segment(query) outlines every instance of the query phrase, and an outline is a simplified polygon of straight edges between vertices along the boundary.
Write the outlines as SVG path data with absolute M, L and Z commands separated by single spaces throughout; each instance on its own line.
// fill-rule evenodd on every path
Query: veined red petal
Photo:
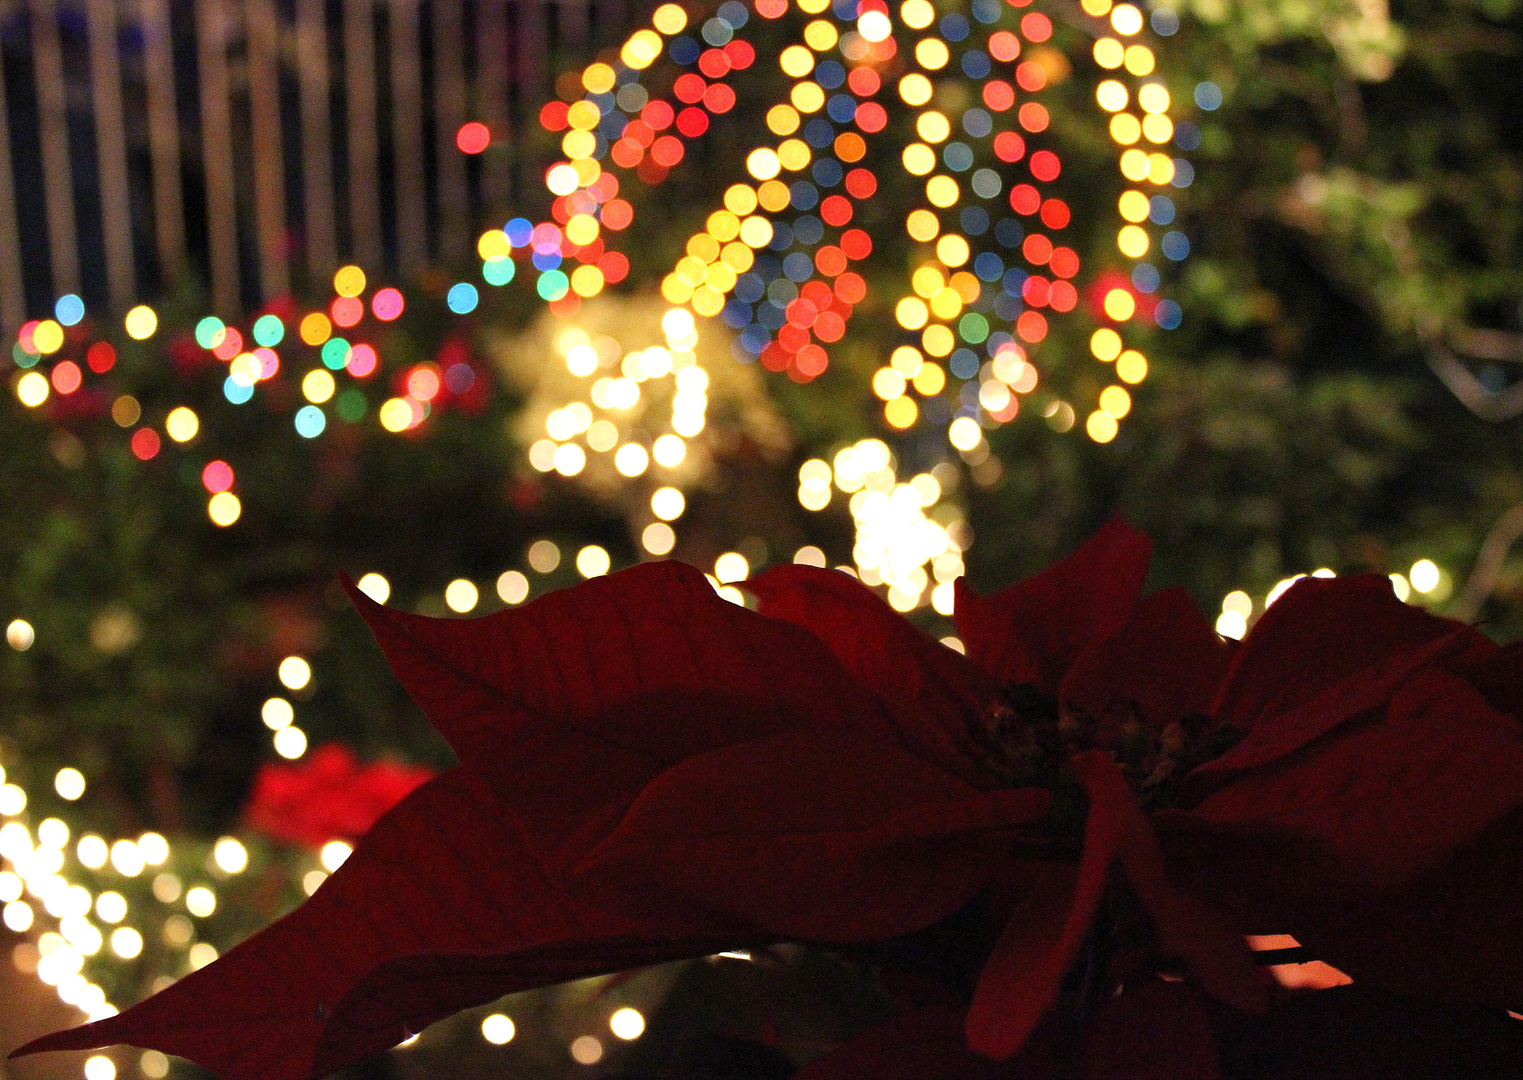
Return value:
M 1056 997 L 1062 978 L 1072 963 L 1097 910 L 1111 863 L 1120 857 L 1129 881 L 1155 924 L 1161 947 L 1182 957 L 1209 993 L 1243 1010 L 1263 1010 L 1268 1000 L 1268 978 L 1254 966 L 1242 938 L 1229 931 L 1223 916 L 1173 886 L 1167 878 L 1159 846 L 1131 790 L 1109 757 L 1096 750 L 1076 755 L 1070 762 L 1090 801 L 1083 848 L 1076 879 L 1068 880 L 1056 866 L 1012 917 L 982 972 L 967 1019 L 968 1045 L 986 1056 L 1003 1060 L 1019 1049 Z
M 957 581 L 955 620 L 969 655 L 980 668 L 1004 684 L 1029 683 L 1055 697 L 1065 674 L 1084 647 L 1117 632 L 1131 615 L 1146 575 L 1151 553 L 1151 540 L 1118 517 L 1113 518 L 1073 554 L 1035 576 L 985 598 L 966 587 L 962 578 Z
M 1133 702 L 1158 731 L 1192 712 L 1206 713 L 1230 664 L 1230 649 L 1215 632 L 1182 589 L 1168 589 L 1141 600 L 1129 621 L 1115 634 L 1084 649 L 1064 678 L 1059 698 L 1065 708 L 1084 711 L 1098 718 L 1115 702 Z
M 1455 620 L 1444 619 L 1397 600 L 1387 578 L 1368 574 L 1334 579 L 1304 578 L 1298 581 L 1266 611 L 1235 653 L 1230 672 L 1211 711 L 1219 719 L 1248 732 L 1264 721 L 1291 712 L 1346 679 L 1415 646 L 1457 634 L 1480 656 L 1496 651 L 1482 636 Z
M 1091 802 L 1085 830 L 1083 852 L 1076 872 L 1068 864 L 1054 863 L 1036 867 L 1043 872 L 1033 874 L 1029 893 L 1016 909 L 982 970 L 966 1020 L 967 1045 L 986 1057 L 1004 1061 L 1021 1048 L 1056 999 L 1063 977 L 1073 962 L 1097 910 L 1110 866 L 1123 842 L 1124 822 L 1110 801 Z
M 969 725 L 978 723 L 977 714 L 993 697 L 995 684 L 964 656 L 936 642 L 890 608 L 880 596 L 845 573 L 798 565 L 781 565 L 744 584 L 746 589 L 759 597 L 761 614 L 800 625 L 818 637 L 842 665 L 881 700 L 909 746 L 950 773 L 978 786 L 989 786 L 988 779 L 976 765 L 968 736 Z
M 870 742 L 848 732 L 787 731 L 698 756 L 668 770 L 640 794 L 616 829 L 574 869 L 569 883 L 588 898 L 638 917 L 666 912 L 699 924 L 738 922 L 785 936 L 839 942 L 885 939 L 923 928 L 955 912 L 983 888 L 1015 831 L 1042 818 L 1050 798 L 1043 789 L 979 791 L 927 764 L 895 741 Z
M 1200 802 L 1193 813 L 1219 826 L 1298 838 L 1330 853 L 1346 888 L 1367 893 L 1403 883 L 1436 866 L 1502 816 L 1523 806 L 1523 724 L 1491 708 L 1475 690 L 1455 675 L 1429 668 L 1389 695 L 1389 704 L 1312 742 L 1308 739 L 1295 754 L 1277 756 L 1250 770 L 1239 765 L 1231 781 Z
M 474 772 L 458 768 L 424 785 L 378 822 L 340 869 L 304 905 L 212 963 L 120 1015 L 38 1039 L 15 1053 L 87 1048 L 125 1042 L 193 1059 L 229 1080 L 289 1080 L 315 1078 L 396 1044 L 440 1017 L 518 989 L 616 969 L 635 957 L 643 963 L 709 953 L 754 936 L 741 933 L 702 934 L 669 922 L 659 928 L 598 910 L 568 895 L 547 879 L 525 847 L 519 824 Z M 436 977 L 459 962 L 466 971 L 461 983 Z
M 1243 740 L 1222 756 L 1193 770 L 1186 779 L 1184 793 L 1195 799 L 1228 783 L 1233 777 L 1283 759 L 1347 723 L 1385 705 L 1401 687 L 1435 666 L 1460 662 L 1476 651 L 1474 631 L 1461 625 L 1444 636 L 1399 649 L 1361 670 L 1357 675 L 1329 686 L 1282 714 L 1261 717 Z
M 371 627 L 397 676 L 467 765 L 486 779 L 495 792 L 518 811 L 530 846 L 551 871 L 568 871 L 617 827 L 632 801 L 654 778 L 689 758 L 788 731 L 849 732 L 864 745 L 897 741 L 898 735 L 876 699 L 807 630 L 748 611 L 717 596 L 700 572 L 679 562 L 657 562 L 634 567 L 481 619 L 430 619 L 379 606 L 351 587 L 351 597 Z

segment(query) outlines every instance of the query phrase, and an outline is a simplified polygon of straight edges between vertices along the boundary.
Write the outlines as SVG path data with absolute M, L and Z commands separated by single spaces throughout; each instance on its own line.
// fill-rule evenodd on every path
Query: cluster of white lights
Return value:
M 929 591 L 932 607 L 943 616 L 953 613 L 953 581 L 963 573 L 961 549 L 953 534 L 961 516 L 949 503 L 941 503 L 944 483 L 954 482 L 955 468 L 945 464 L 899 483 L 892 451 L 881 440 L 869 438 L 837 451 L 832 464 L 820 459 L 810 459 L 800 469 L 798 499 L 807 510 L 823 510 L 830 504 L 833 487 L 849 497 L 849 507 L 857 528 L 853 556 L 857 576 L 867 585 L 887 584 L 889 603 L 900 612 L 920 607 Z
M 1261 606 L 1256 607 L 1252 598 L 1246 591 L 1234 590 L 1223 599 L 1221 612 L 1215 624 L 1216 632 L 1226 638 L 1243 639 L 1255 618 L 1271 606 L 1295 583 L 1308 575 L 1298 574 L 1279 581 L 1266 595 Z M 1440 603 L 1447 599 L 1452 588 L 1451 580 L 1433 560 L 1424 558 L 1416 561 L 1406 575 L 1396 572 L 1389 574 L 1393 592 L 1400 601 L 1416 600 Z M 1309 575 L 1316 578 L 1332 578 L 1337 575 L 1330 568 L 1322 568 Z
M 529 449 L 529 461 L 536 470 L 570 477 L 580 475 L 589 466 L 590 454 L 611 454 L 614 471 L 631 480 L 648 472 L 652 463 L 667 469 L 677 468 L 687 456 L 685 440 L 698 436 L 706 424 L 708 373 L 698 364 L 694 351 L 699 336 L 691 313 L 682 308 L 669 309 L 661 322 L 666 343 L 622 354 L 620 343 L 609 337 L 592 338 L 580 328 L 567 329 L 556 342 L 569 372 L 580 380 L 594 379 L 586 389 L 587 400 L 574 400 L 550 412 L 545 420 L 546 438 L 534 442 Z M 659 436 L 648 446 L 625 434 L 640 417 L 636 411 L 642 400 L 642 384 L 669 378 L 672 382 L 670 432 Z

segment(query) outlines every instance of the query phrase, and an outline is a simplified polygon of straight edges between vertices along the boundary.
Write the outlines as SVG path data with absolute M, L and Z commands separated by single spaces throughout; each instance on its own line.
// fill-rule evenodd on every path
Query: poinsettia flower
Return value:
M 353 841 L 364 835 L 382 815 L 435 775 L 433 770 L 390 761 L 362 764 L 348 745 L 328 742 L 309 753 L 300 763 L 284 764 L 265 763 L 258 771 L 242 817 L 249 828 L 277 840 L 317 848 L 334 839 Z
M 1190 810 L 1155 814 L 1175 876 L 1237 914 L 1253 933 L 1290 934 L 1317 957 L 1363 983 L 1391 990 L 1517 1010 L 1523 1000 L 1523 662 L 1518 645 L 1500 649 L 1471 628 L 1398 602 L 1384 579 L 1371 575 L 1326 581 L 1303 579 L 1274 604 L 1245 639 L 1212 709 L 1218 720 L 1246 734 L 1232 750 L 1194 770 L 1184 785 Z
M 435 1019 L 518 988 L 787 937 L 842 946 L 924 931 L 983 895 L 1000 917 L 962 1022 L 969 1046 L 1016 1069 L 1061 989 L 1118 867 L 1153 928 L 1153 949 L 1184 961 L 1196 989 L 1243 1009 L 1262 1007 L 1267 989 L 1241 942 L 1244 930 L 1301 933 L 1297 926 L 1260 926 L 1301 910 L 1264 908 L 1232 864 L 1215 878 L 1170 847 L 1177 866 L 1167 867 L 1153 822 L 1167 822 L 1166 838 L 1233 835 L 1310 842 L 1326 839 L 1271 797 L 1262 821 L 1236 793 L 1391 700 L 1406 685 L 1392 671 L 1447 677 L 1443 665 L 1486 663 L 1484 648 L 1449 624 L 1372 626 L 1374 641 L 1343 642 L 1295 616 L 1308 586 L 1286 595 L 1235 656 L 1177 591 L 1138 599 L 1149 556 L 1147 539 L 1117 520 L 1063 564 L 989 599 L 961 591 L 957 612 L 967 658 L 933 642 L 850 577 L 805 567 L 779 567 L 747 585 L 761 599 L 758 613 L 719 600 L 698 572 L 675 563 L 647 564 L 482 620 L 431 620 L 382 608 L 350 590 L 400 679 L 454 747 L 462 764 L 403 800 L 305 906 L 207 968 L 122 1015 L 30 1044 L 26 1051 L 131 1042 L 189 1056 L 235 1079 L 315 1076 L 395 1043 Z M 1434 869 L 1506 809 L 1506 799 L 1479 800 L 1455 816 L 1446 785 L 1417 790 L 1417 811 L 1455 821 L 1426 832 L 1416 854 L 1394 857 L 1389 839 L 1356 829 L 1328 848 L 1357 873 L 1398 885 Z M 1083 792 L 1076 862 L 1051 841 L 1064 816 L 1052 793 Z M 1190 813 L 1146 816 L 1135 791 L 1161 784 L 1200 802 Z M 1248 731 L 1236 751 L 1189 772 L 1224 730 Z M 1493 673 L 1475 680 L 1474 698 L 1518 699 L 1509 678 Z M 1337 787 L 1347 754 L 1316 779 Z M 1135 1000 L 1104 1013 L 1136 1024 Z

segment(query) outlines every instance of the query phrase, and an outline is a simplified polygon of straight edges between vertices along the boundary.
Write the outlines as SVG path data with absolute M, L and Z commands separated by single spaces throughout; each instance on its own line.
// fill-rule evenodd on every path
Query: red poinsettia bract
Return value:
M 327 743 L 313 751 L 297 764 L 264 764 L 256 774 L 253 788 L 243 813 L 245 825 L 276 840 L 316 848 L 334 839 L 354 840 L 364 835 L 382 815 L 435 775 L 434 770 L 388 761 L 362 764 L 349 747 L 341 743 Z
M 1175 1079 L 1216 1076 L 1202 993 L 1245 1011 L 1264 1008 L 1269 988 L 1243 945 L 1243 933 L 1289 933 L 1362 982 L 1504 1006 L 1523 1000 L 1517 813 L 1523 798 L 1522 682 L 1516 656 L 1465 628 L 1398 603 L 1380 578 L 1301 582 L 1281 598 L 1233 653 L 1177 590 L 1139 598 L 1150 550 L 1146 537 L 1115 521 L 1066 561 L 991 598 L 960 591 L 957 618 L 967 657 L 935 643 L 845 574 L 780 566 L 750 583 L 759 612 L 722 601 L 697 571 L 677 563 L 648 563 L 480 620 L 433 620 L 383 608 L 350 589 L 399 678 L 455 749 L 462 764 L 420 788 L 379 821 L 340 870 L 302 907 L 212 964 L 119 1016 L 37 1040 L 23 1052 L 133 1042 L 191 1058 L 234 1080 L 312 1078 L 395 1044 L 434 1020 L 516 989 L 786 938 L 849 947 L 924 931 L 982 896 L 999 919 L 970 999 L 934 1002 L 808 1066 L 801 1076 L 1022 1076 L 1104 898 L 1121 887 L 1151 925 L 1149 952 L 1181 961 L 1186 982 L 1135 981 L 1098 1007 L 1071 1062 L 1074 1076 L 1105 1077 L 1112 1052 L 1145 1031 Z M 1062 792 L 1083 804 L 1068 848 L 1062 841 Z M 1175 808 L 1146 814 L 1137 792 L 1173 791 Z

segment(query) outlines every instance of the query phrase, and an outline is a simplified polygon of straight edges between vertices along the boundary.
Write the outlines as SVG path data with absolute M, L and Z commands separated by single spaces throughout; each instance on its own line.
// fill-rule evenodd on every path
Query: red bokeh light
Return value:
M 136 430 L 130 440 L 130 447 L 132 452 L 139 460 L 146 461 L 151 459 L 157 455 L 161 446 L 161 440 L 158 433 L 147 427 Z
M 78 365 L 71 361 L 64 360 L 60 362 L 53 367 L 51 374 L 51 382 L 54 389 L 61 394 L 71 394 L 79 388 L 82 382 L 82 373 Z
M 456 139 L 457 146 L 464 154 L 473 155 L 481 153 L 491 144 L 491 132 L 485 124 L 475 121 L 471 121 L 461 126 L 457 132 Z
M 376 318 L 381 321 L 392 321 L 399 317 L 404 309 L 404 298 L 400 291 L 392 287 L 387 287 L 376 292 L 371 301 L 372 310 Z
M 221 460 L 213 460 L 204 467 L 201 476 L 202 484 L 209 493 L 219 493 L 229 490 L 234 484 L 234 472 L 229 464 Z
M 114 366 L 116 355 L 114 348 L 109 342 L 99 341 L 92 344 L 87 351 L 86 360 L 88 365 L 93 372 L 100 374 L 107 372 Z

